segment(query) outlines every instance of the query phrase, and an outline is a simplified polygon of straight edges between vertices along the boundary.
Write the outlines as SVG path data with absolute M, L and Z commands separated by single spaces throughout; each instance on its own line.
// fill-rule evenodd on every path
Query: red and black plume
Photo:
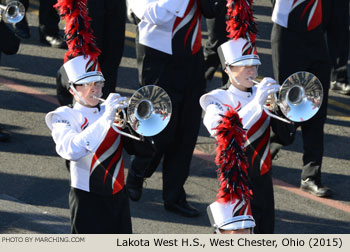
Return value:
M 89 55 L 91 60 L 96 61 L 100 53 L 100 51 L 96 45 L 92 30 L 90 27 L 90 23 L 91 19 L 88 14 L 87 8 L 86 6 L 87 0 L 58 0 L 54 6 L 58 11 L 60 15 L 65 21 L 66 24 L 65 29 L 65 37 L 68 47 L 68 51 L 66 52 L 64 62 L 66 62 L 74 57 L 82 55 L 87 56 Z
M 251 198 L 251 193 L 248 182 L 248 162 L 244 146 L 246 139 L 246 132 L 242 125 L 241 119 L 235 109 L 230 106 L 226 105 L 230 109 L 223 115 L 221 120 L 219 121 L 219 125 L 215 128 L 216 132 L 217 147 L 216 152 L 216 159 L 218 178 L 220 185 L 219 191 L 217 195 L 217 202 L 224 203 L 232 202 L 237 199 L 244 201 L 246 201 Z
M 253 43 L 255 42 L 257 31 L 257 25 L 254 19 L 253 15 L 252 6 L 253 0 L 227 0 L 227 6 L 226 25 L 227 25 L 226 29 L 228 33 L 228 37 L 232 39 L 244 38 Z

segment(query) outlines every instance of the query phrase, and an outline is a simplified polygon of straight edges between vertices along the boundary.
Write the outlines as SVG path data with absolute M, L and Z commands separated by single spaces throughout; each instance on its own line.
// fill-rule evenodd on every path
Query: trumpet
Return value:
M 323 97 L 323 88 L 319 79 L 312 73 L 304 71 L 300 71 L 292 74 L 282 84 L 278 92 L 271 95 L 268 99 L 264 106 L 265 112 L 272 117 L 287 123 L 296 122 L 302 122 L 311 119 L 318 111 L 322 105 Z M 287 119 L 280 117 L 275 114 L 278 108 Z M 250 80 L 255 83 L 260 84 L 256 80 Z
M 153 85 L 146 85 L 137 90 L 128 100 L 123 102 L 127 109 L 118 110 L 112 127 L 116 132 L 125 136 L 141 141 L 143 136 L 153 136 L 158 134 L 166 127 L 170 120 L 172 111 L 172 104 L 169 96 L 161 87 Z M 128 123 L 134 131 L 141 136 L 141 137 L 134 136 L 119 129 L 119 128 L 124 129 Z M 106 100 L 96 97 L 94 97 L 102 102 Z
M 6 5 L 4 5 L 0 4 L 0 19 L 3 18 L 4 18 L 4 20 L 14 24 L 19 22 L 24 18 L 25 14 L 25 8 L 23 4 L 21 2 L 17 1 L 12 1 Z

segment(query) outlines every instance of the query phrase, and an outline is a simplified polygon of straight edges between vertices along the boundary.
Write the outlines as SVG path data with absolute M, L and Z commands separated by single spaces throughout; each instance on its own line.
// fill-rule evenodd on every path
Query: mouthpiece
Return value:
M 248 80 L 256 84 L 259 84 L 259 82 L 255 80 L 251 79 L 253 78 L 248 78 Z
M 93 97 L 94 98 L 102 102 L 105 102 L 105 100 L 101 98 L 96 96 L 95 94 Z

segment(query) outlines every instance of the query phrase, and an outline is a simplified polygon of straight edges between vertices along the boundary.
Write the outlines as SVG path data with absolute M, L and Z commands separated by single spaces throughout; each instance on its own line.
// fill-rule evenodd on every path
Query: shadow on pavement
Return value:
M 307 215 L 298 214 L 294 212 L 277 210 L 276 212 L 275 231 L 276 233 L 293 234 L 305 234 L 309 233 L 318 234 L 334 233 L 341 234 L 350 234 L 350 226 L 349 222 L 339 221 L 332 219 L 332 214 L 329 215 L 329 219 L 321 218 L 317 218 Z
M 322 180 L 323 184 L 331 188 L 334 193 L 332 199 L 334 200 L 345 201 L 350 202 L 350 184 L 348 183 L 350 180 L 350 176 L 342 174 L 338 174 L 332 173 L 322 172 Z M 278 166 L 279 165 L 273 165 L 272 175 L 273 177 L 283 181 L 296 187 L 299 188 L 300 184 L 301 169 L 290 168 Z
M 68 195 L 70 187 L 69 179 L 59 178 L 42 178 L 35 176 L 12 174 L 4 172 L 0 172 L 0 192 L 10 196 L 23 203 L 36 206 L 46 206 L 65 209 L 68 209 Z M 63 196 L 67 196 L 67 200 L 61 202 L 57 201 L 58 198 L 65 197 Z M 62 169 L 62 173 L 68 173 L 64 169 L 66 167 L 58 167 Z M 23 167 L 24 170 L 26 167 Z
M 70 220 L 67 218 L 52 216 L 46 214 L 34 213 L 22 214 L 24 213 L 13 213 L 0 211 L 0 214 L 2 221 L 0 221 L 0 233 L 5 234 L 9 234 L 14 233 L 19 234 L 24 233 L 28 234 L 29 233 L 50 234 L 54 233 L 61 234 L 66 233 L 70 233 Z

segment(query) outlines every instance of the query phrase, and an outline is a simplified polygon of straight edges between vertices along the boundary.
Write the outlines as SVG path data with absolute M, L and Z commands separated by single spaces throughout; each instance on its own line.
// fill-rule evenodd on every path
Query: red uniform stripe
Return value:
M 271 166 L 271 157 L 270 148 L 269 148 L 267 156 L 263 163 L 261 168 L 260 173 L 262 175 L 266 173 L 270 170 Z
M 197 53 L 200 50 L 201 46 L 202 35 L 201 34 L 201 14 L 200 10 L 199 5 L 200 4 L 198 0 L 190 0 L 190 1 L 183 17 L 181 18 L 177 17 L 174 23 L 173 29 L 173 33 L 174 32 L 183 19 L 188 15 L 192 8 L 194 8 L 195 1 L 197 1 L 197 8 L 193 17 L 190 25 L 185 35 L 184 44 L 185 47 L 189 36 L 191 32 L 197 24 L 198 22 L 198 29 L 196 34 L 192 35 L 195 36 L 195 40 L 193 45 L 191 49 L 193 54 Z
M 189 28 L 188 29 L 186 33 L 184 41 L 184 45 L 185 45 L 187 40 L 190 33 L 194 28 L 197 23 L 198 13 L 199 15 L 198 10 L 196 10 L 196 11 L 193 18 Z
M 316 0 L 311 0 L 306 6 L 302 13 L 302 14 L 300 18 L 301 19 L 302 19 L 307 11 L 314 2 Z
M 113 154 L 113 158 L 112 159 L 109 163 L 106 169 L 104 178 L 104 182 L 105 182 L 108 174 L 111 167 L 116 165 L 117 160 L 119 160 L 121 158 L 123 146 L 120 143 L 117 151 L 117 153 Z
M 322 4 L 321 0 L 318 0 L 314 15 L 312 17 L 308 26 L 308 31 L 312 30 L 320 25 L 322 21 Z
M 173 29 L 173 33 L 177 27 L 181 22 L 188 14 L 191 10 L 193 6 L 195 1 L 194 0 L 190 0 L 190 1 L 183 17 L 182 18 L 178 17 L 176 19 L 174 23 Z
M 121 190 L 124 186 L 125 182 L 123 181 L 125 181 L 124 176 L 124 160 L 122 160 L 121 166 L 118 174 L 114 184 L 113 185 L 113 194 L 115 194 Z
M 247 134 L 247 136 L 248 138 L 253 135 L 256 131 L 260 129 L 260 128 L 264 123 L 268 116 L 267 115 L 265 111 L 263 111 L 261 116 L 257 122 L 251 127 Z
M 83 129 L 86 125 L 88 122 L 87 118 L 85 116 L 85 121 L 84 122 L 81 126 L 81 129 Z
M 270 132 L 268 127 L 268 130 L 266 130 L 263 137 L 256 148 L 255 147 L 254 153 L 252 157 L 251 163 L 253 166 L 255 159 L 259 153 L 259 152 L 265 145 L 266 147 L 269 140 Z M 265 164 L 265 159 L 264 162 Z M 260 164 L 259 165 L 260 167 Z
M 202 45 L 201 43 L 202 39 L 201 28 L 201 15 L 199 11 L 200 10 L 197 10 L 198 14 L 198 28 L 195 41 L 192 49 L 192 53 L 193 55 L 197 53 L 200 49 Z
M 106 137 L 105 138 L 95 153 L 92 159 L 90 170 L 90 174 L 95 163 L 102 154 L 111 147 L 117 138 L 119 134 L 113 130 L 112 126 L 107 133 Z

